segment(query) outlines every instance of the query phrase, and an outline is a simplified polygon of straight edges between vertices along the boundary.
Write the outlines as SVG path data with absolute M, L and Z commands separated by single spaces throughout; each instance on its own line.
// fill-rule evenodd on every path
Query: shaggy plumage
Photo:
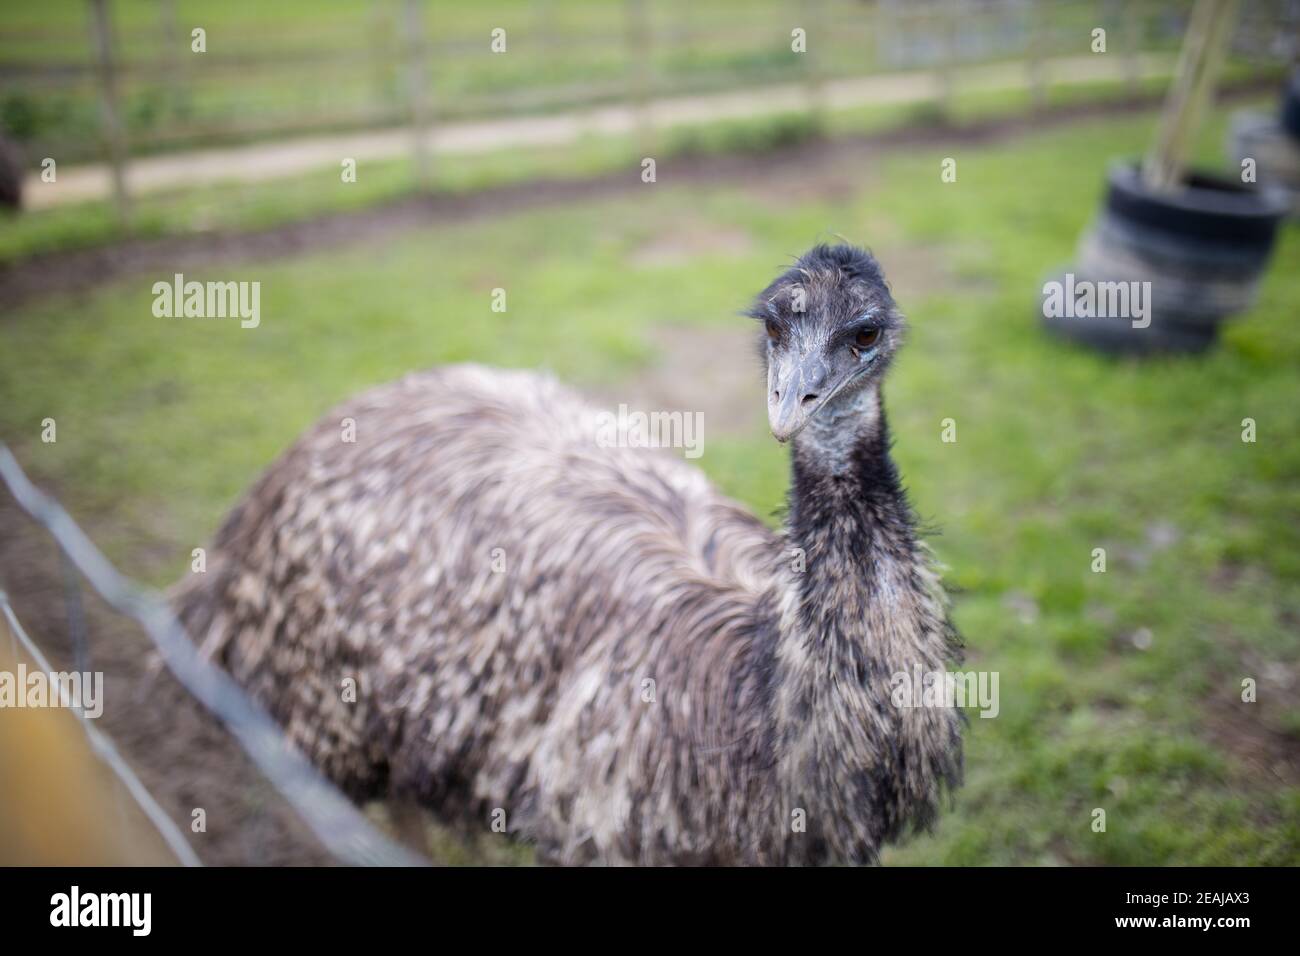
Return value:
M 346 402 L 305 434 L 255 485 L 215 537 L 206 573 L 190 575 L 174 596 L 181 619 L 204 648 L 272 711 L 293 741 L 354 796 L 410 794 L 444 819 L 487 828 L 494 819 L 556 862 L 777 864 L 873 861 L 882 842 L 929 818 L 960 767 L 960 715 L 946 708 L 898 709 L 889 700 L 892 674 L 940 670 L 957 651 L 953 630 L 890 458 L 878 382 L 901 335 L 901 319 L 874 260 L 857 249 L 817 247 L 761 294 L 751 313 L 763 322 L 773 432 L 795 442 L 787 528 L 774 533 L 669 452 L 601 445 L 596 411 L 550 377 L 465 365 L 417 373 Z M 355 442 L 344 441 L 345 418 L 355 421 Z M 798 392 L 789 409 L 774 394 Z

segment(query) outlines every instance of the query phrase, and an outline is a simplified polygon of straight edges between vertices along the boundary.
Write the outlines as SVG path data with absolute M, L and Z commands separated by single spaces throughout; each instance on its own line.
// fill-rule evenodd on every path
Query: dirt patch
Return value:
M 1216 675 L 1216 686 L 1221 688 L 1208 699 L 1204 708 L 1201 734 L 1264 781 L 1295 786 L 1300 783 L 1300 734 L 1285 730 L 1284 713 L 1300 685 L 1300 674 L 1295 661 L 1266 654 L 1226 634 L 1222 640 L 1233 653 L 1237 666 Z M 1252 679 L 1254 701 L 1244 701 L 1242 681 Z
M 628 258 L 630 264 L 639 268 L 663 268 L 689 264 L 703 257 L 738 257 L 748 252 L 753 244 L 749 235 L 741 229 L 697 222 L 683 222 L 656 236 L 632 252 Z
M 1211 700 L 1207 708 L 1204 736 L 1218 747 L 1228 753 L 1260 779 L 1278 785 L 1295 786 L 1300 783 L 1300 739 L 1281 730 L 1273 723 L 1278 707 L 1267 703 L 1267 678 L 1257 678 L 1260 696 L 1255 703 L 1242 702 L 1240 693 Z
M 978 286 L 979 280 L 960 277 L 953 268 L 953 248 L 948 245 L 926 245 L 909 244 L 873 249 L 873 253 L 880 263 L 895 299 L 903 304 L 906 313 L 906 304 L 929 295 L 941 294 L 960 288 L 970 292 Z
M 597 389 L 597 396 L 612 409 L 625 402 L 630 411 L 700 412 L 704 420 L 703 442 L 717 435 L 750 435 L 763 428 L 766 420 L 765 387 L 755 331 L 748 322 L 739 320 L 726 326 L 704 327 L 667 324 L 654 327 L 649 340 L 658 357 L 648 366 L 613 389 Z
M 875 181 L 872 164 L 856 161 L 852 155 L 839 157 L 831 147 L 825 160 L 814 164 L 811 169 L 814 175 L 791 176 L 788 169 L 774 169 L 743 183 L 746 193 L 765 206 L 782 210 L 809 202 L 821 202 L 837 205 L 846 205 Z

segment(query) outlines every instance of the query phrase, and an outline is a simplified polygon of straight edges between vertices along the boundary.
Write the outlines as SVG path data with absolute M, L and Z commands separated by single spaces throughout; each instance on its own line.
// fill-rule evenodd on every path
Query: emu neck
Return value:
M 821 653 L 853 660 L 856 666 L 876 664 L 886 649 L 871 628 L 872 623 L 892 624 L 909 609 L 905 600 L 918 559 L 910 510 L 890 454 L 888 429 L 877 389 L 866 389 L 841 407 L 824 409 L 797 438 L 793 456 L 788 533 L 792 546 L 803 550 L 807 569 L 796 577 L 799 618 L 791 622 L 800 637 Z
M 787 534 L 791 548 L 803 550 L 806 569 L 791 574 L 782 615 L 776 665 L 775 721 L 778 745 L 777 761 L 787 802 L 808 813 L 805 839 L 790 839 L 791 853 L 813 862 L 830 847 L 837 858 L 871 861 L 880 843 L 912 816 L 925 816 L 933 782 L 926 772 L 944 764 L 951 754 L 933 755 L 937 743 L 955 742 L 951 712 L 912 717 L 891 705 L 890 682 L 895 673 L 943 668 L 948 652 L 946 616 L 914 536 L 911 514 L 888 450 L 888 432 L 878 393 L 873 389 L 820 423 L 815 418 L 795 442 Z
M 853 578 L 864 592 L 906 552 L 910 555 L 912 542 L 911 514 L 890 454 L 888 428 L 877 388 L 872 385 L 843 403 L 822 409 L 797 438 L 792 457 L 792 484 L 790 498 L 790 534 L 807 552 L 815 549 L 831 561 L 822 562 L 821 573 L 836 569 L 857 571 Z M 804 578 L 801 588 L 805 593 L 825 582 L 822 574 L 814 573 Z

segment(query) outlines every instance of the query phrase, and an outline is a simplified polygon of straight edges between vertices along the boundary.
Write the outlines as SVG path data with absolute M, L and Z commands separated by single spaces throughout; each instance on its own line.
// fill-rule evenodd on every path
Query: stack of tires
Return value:
M 1253 161 L 1257 182 L 1286 190 L 1290 198 L 1292 215 L 1300 216 L 1300 70 L 1290 76 L 1278 115 L 1245 111 L 1234 115 L 1228 142 L 1229 157 L 1239 169 L 1248 161 Z
M 1078 259 L 1065 287 L 1071 289 L 1124 283 L 1126 308 L 1121 314 L 1069 315 L 1043 313 L 1045 326 L 1055 334 L 1112 353 L 1141 354 L 1201 351 L 1213 345 L 1223 320 L 1250 307 L 1255 299 L 1258 281 L 1270 257 L 1279 222 L 1289 210 L 1289 196 L 1273 188 L 1251 189 L 1235 180 L 1198 173 L 1190 174 L 1183 187 L 1169 194 L 1149 191 L 1135 162 L 1111 167 L 1104 209 L 1081 241 Z

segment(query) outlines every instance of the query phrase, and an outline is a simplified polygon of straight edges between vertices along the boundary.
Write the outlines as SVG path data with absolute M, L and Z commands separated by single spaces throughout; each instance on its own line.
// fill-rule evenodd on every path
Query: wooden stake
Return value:
M 1182 184 L 1192 137 L 1205 104 L 1211 96 L 1237 12 L 1238 0 L 1197 0 L 1180 55 L 1174 80 L 1164 107 L 1154 143 L 1143 164 L 1143 179 L 1148 188 L 1158 192 L 1171 193 Z
M 412 133 L 413 160 L 417 185 L 421 189 L 427 189 L 431 181 L 431 167 L 428 139 L 431 125 L 427 100 L 427 80 L 425 72 L 425 48 L 419 0 L 405 0 L 404 17 L 407 91 Z
M 101 121 L 104 138 L 109 154 L 114 204 L 119 223 L 125 227 L 130 221 L 130 204 L 126 183 L 127 148 L 118 105 L 116 75 L 108 0 L 91 0 L 92 17 L 91 21 L 92 39 L 96 51 L 100 90 Z
M 625 34 L 626 50 L 630 66 L 628 93 L 629 103 L 634 115 L 637 128 L 638 145 L 643 157 L 652 156 L 654 143 L 653 121 L 650 112 L 651 84 L 651 32 L 644 0 L 625 0 Z

